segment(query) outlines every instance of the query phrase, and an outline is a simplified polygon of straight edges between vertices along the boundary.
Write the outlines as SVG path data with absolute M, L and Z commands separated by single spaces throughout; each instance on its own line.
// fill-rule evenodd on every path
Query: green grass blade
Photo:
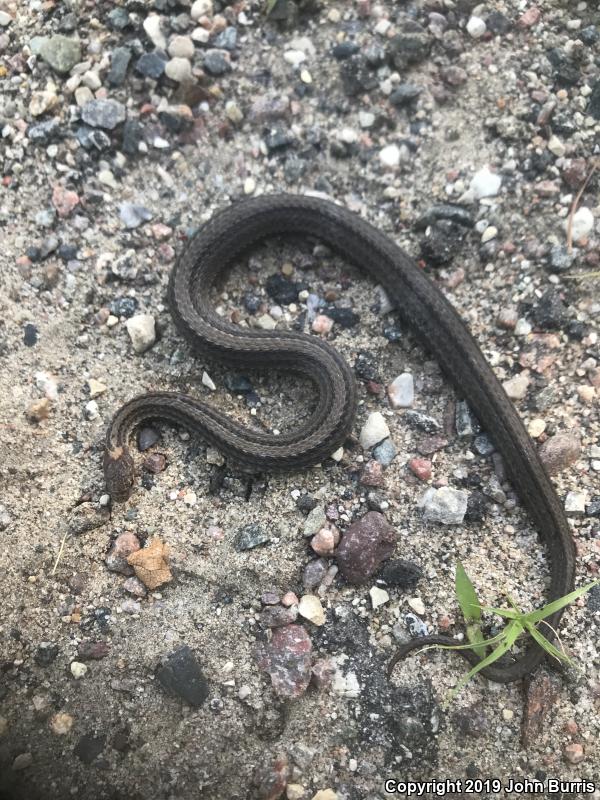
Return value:
M 519 619 L 526 615 L 521 612 L 509 609 L 505 609 L 488 606 L 481 606 L 480 608 L 484 611 L 496 614 L 505 618 L 514 620 L 515 619 Z
M 476 665 L 459 681 L 450 694 L 450 699 L 456 696 L 464 687 L 477 673 L 497 660 L 509 651 L 519 636 L 523 631 L 523 626 L 517 621 L 512 621 L 503 632 L 503 641 L 485 658 Z
M 458 602 L 466 622 L 480 622 L 481 618 L 481 610 L 479 601 L 473 585 L 464 568 L 461 562 L 458 560 L 456 565 L 455 580 L 455 591 Z
M 567 654 L 557 648 L 545 637 L 541 633 L 534 625 L 526 621 L 524 624 L 526 629 L 537 643 L 548 653 L 558 661 L 574 666 L 572 661 Z
M 456 596 L 465 620 L 467 637 L 477 655 L 481 658 L 485 657 L 486 649 L 480 624 L 481 620 L 481 611 L 480 604 L 475 589 L 460 560 L 458 560 L 456 565 L 455 580 L 455 588 Z
M 600 580 L 596 580 L 584 586 L 583 586 L 535 611 L 529 613 L 523 616 L 523 620 L 534 624 L 542 620 L 546 617 L 567 606 L 586 593 L 592 588 L 600 584 Z

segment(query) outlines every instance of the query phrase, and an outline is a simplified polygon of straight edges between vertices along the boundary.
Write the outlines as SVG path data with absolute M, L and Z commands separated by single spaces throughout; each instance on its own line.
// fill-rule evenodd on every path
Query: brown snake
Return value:
M 170 275 L 169 294 L 171 310 L 177 327 L 196 351 L 229 364 L 249 368 L 285 369 L 307 376 L 318 390 L 317 406 L 308 421 L 282 436 L 259 432 L 233 422 L 211 406 L 179 393 L 158 392 L 137 396 L 117 411 L 107 431 L 104 470 L 107 490 L 115 501 L 127 500 L 134 482 L 134 463 L 127 445 L 131 433 L 143 420 L 158 418 L 186 426 L 214 446 L 234 465 L 249 472 L 292 471 L 320 463 L 344 443 L 352 427 L 358 400 L 354 375 L 348 365 L 328 343 L 319 338 L 292 331 L 248 331 L 218 316 L 208 303 L 208 288 L 241 256 L 268 237 L 300 235 L 318 239 L 381 283 L 395 308 L 426 349 L 435 356 L 447 376 L 489 432 L 522 501 L 545 540 L 550 567 L 550 601 L 572 590 L 575 571 L 574 544 L 564 511 L 522 421 L 462 320 L 435 285 L 393 241 L 355 214 L 331 202 L 317 198 L 284 194 L 262 196 L 238 203 L 215 214 L 188 243 Z M 544 651 L 532 641 L 521 656 L 505 665 L 492 664 L 481 671 L 491 681 L 510 682 L 528 675 L 545 657 Z M 389 668 L 410 651 L 428 644 L 456 644 L 450 637 L 432 636 L 415 639 L 400 648 Z M 480 658 L 471 650 L 457 651 L 475 665 Z M 546 621 L 556 629 L 562 613 L 558 611 Z

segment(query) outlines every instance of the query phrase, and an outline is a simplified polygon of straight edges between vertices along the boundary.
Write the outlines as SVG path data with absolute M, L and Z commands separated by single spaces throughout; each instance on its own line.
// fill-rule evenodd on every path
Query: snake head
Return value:
M 135 475 L 135 471 L 134 462 L 127 447 L 122 447 L 118 446 L 111 450 L 107 449 L 104 454 L 104 472 L 106 488 L 113 501 L 118 502 L 124 502 L 129 498 L 134 481 Z

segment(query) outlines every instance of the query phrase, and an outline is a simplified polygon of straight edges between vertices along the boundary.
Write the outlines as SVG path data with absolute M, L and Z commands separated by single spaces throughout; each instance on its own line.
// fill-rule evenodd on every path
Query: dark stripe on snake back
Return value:
M 171 312 L 179 330 L 195 350 L 217 360 L 245 368 L 284 369 L 304 375 L 317 386 L 317 407 L 307 421 L 288 433 L 276 435 L 251 430 L 232 421 L 207 404 L 176 392 L 151 393 L 132 399 L 117 412 L 107 432 L 105 470 L 107 488 L 116 501 L 128 498 L 134 479 L 133 461 L 126 445 L 133 428 L 148 418 L 162 418 L 188 427 L 216 447 L 235 465 L 249 471 L 293 471 L 321 462 L 342 445 L 352 428 L 357 400 L 355 377 L 343 358 L 331 346 L 317 337 L 290 331 L 248 331 L 221 318 L 209 304 L 208 290 L 238 258 L 269 237 L 298 235 L 318 239 L 382 285 L 399 314 L 475 412 L 504 459 L 508 475 L 545 542 L 550 568 L 549 600 L 557 599 L 572 589 L 575 569 L 574 545 L 564 511 L 522 421 L 464 323 L 437 287 L 393 241 L 354 213 L 321 198 L 288 195 L 266 195 L 237 203 L 215 214 L 188 243 L 173 269 L 169 286 Z M 488 678 L 501 683 L 516 680 L 531 672 L 544 658 L 544 651 L 532 642 L 525 653 L 508 665 L 491 665 L 481 672 Z M 400 655 L 427 643 L 454 643 L 447 637 L 425 637 L 408 644 Z M 457 651 L 475 665 L 479 659 L 473 651 Z M 559 611 L 547 620 L 555 628 L 562 615 Z

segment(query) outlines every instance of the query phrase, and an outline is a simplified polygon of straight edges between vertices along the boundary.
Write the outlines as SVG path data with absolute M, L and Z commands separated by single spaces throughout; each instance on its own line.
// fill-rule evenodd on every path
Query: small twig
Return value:
M 55 575 L 60 560 L 62 556 L 66 540 L 68 536 L 68 530 L 61 540 L 61 544 L 59 550 L 51 575 Z
M 572 250 L 572 233 L 573 219 L 578 207 L 580 201 L 586 188 L 590 181 L 598 165 L 596 161 L 593 165 L 573 201 L 569 215 L 567 229 L 567 247 L 569 254 Z

